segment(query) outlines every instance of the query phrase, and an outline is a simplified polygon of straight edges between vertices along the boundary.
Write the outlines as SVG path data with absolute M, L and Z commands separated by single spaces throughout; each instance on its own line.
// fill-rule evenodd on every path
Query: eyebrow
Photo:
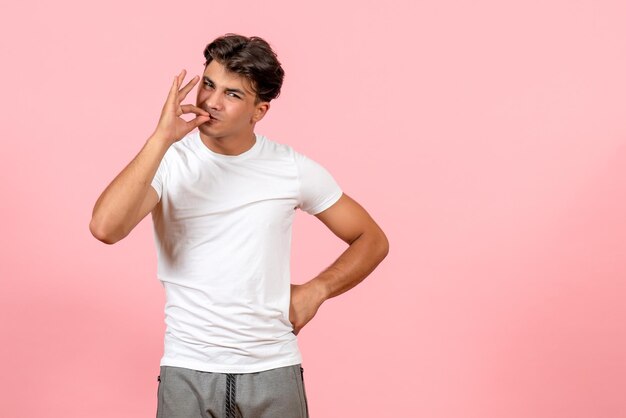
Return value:
M 226 92 L 235 92 L 245 96 L 246 94 L 245 92 L 239 89 L 233 88 L 225 88 Z M 204 81 L 207 81 L 214 85 L 215 85 L 214 81 L 209 78 L 210 77 L 204 76 L 203 77 Z

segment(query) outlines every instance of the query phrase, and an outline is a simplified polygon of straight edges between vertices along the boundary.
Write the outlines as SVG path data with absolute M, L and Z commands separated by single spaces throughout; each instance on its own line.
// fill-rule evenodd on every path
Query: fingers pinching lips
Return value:
M 198 115 L 199 116 L 204 116 L 209 117 L 210 115 L 208 112 L 196 106 L 189 104 L 185 105 L 182 105 L 181 108 L 184 114 L 185 113 L 194 113 Z

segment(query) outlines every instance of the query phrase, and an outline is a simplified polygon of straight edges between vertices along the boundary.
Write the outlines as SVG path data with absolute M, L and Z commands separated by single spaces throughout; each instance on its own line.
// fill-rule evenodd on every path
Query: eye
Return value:
M 241 97 L 236 94 L 232 92 L 231 92 L 227 94 L 231 97 L 234 97 L 240 99 L 240 98 Z
M 204 84 L 207 88 L 211 88 L 213 87 L 212 83 L 209 83 L 211 82 L 205 80 L 204 83 Z

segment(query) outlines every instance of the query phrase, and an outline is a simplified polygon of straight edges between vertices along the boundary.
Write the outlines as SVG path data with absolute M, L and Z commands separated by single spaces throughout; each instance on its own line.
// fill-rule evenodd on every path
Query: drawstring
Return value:
M 231 374 L 226 374 L 226 389 L 225 412 L 225 418 L 236 418 L 235 400 L 236 392 L 235 375 Z

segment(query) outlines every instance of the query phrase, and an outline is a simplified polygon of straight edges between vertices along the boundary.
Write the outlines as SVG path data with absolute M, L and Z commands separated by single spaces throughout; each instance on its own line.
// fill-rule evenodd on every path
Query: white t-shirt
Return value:
M 159 364 L 220 373 L 252 373 L 301 363 L 302 359 L 292 325 L 289 320 L 291 229 L 296 207 L 314 215 L 333 205 L 342 195 L 342 190 L 324 167 L 286 145 L 274 142 L 257 133 L 254 146 L 242 154 L 230 156 L 213 152 L 202 141 L 197 129 L 171 146 L 166 153 L 151 184 L 161 198 L 152 213 L 158 262 L 157 274 L 166 291 L 164 354 Z

